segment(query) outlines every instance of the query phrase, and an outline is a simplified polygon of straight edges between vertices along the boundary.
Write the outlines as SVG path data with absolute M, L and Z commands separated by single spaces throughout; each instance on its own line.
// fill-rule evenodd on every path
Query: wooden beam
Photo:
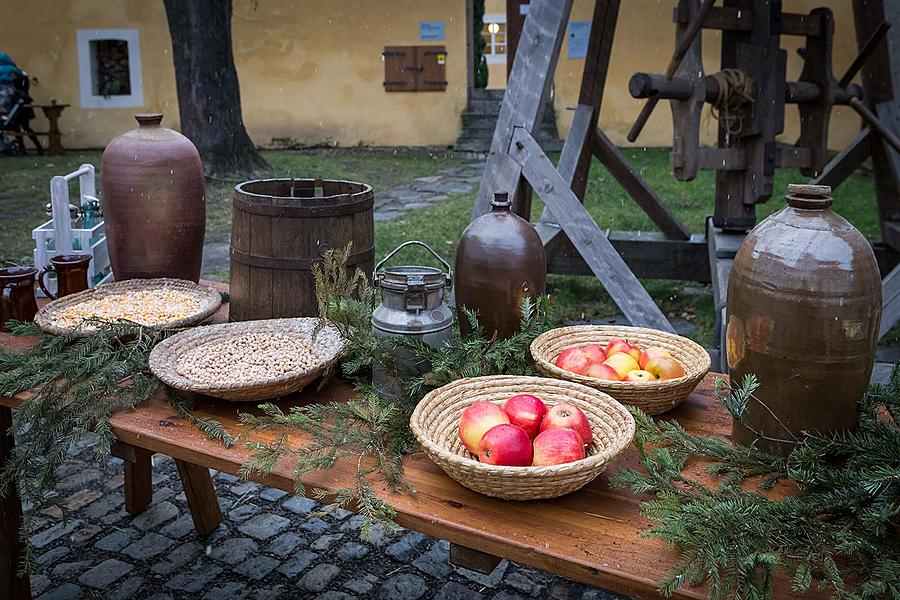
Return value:
M 727 325 L 727 316 L 726 311 L 728 286 L 734 258 L 746 234 L 725 232 L 714 226 L 712 218 L 707 218 L 706 237 L 708 244 L 708 262 L 710 267 L 714 300 L 714 307 L 716 318 L 716 344 L 718 348 L 718 362 L 713 362 L 713 368 L 724 373 L 728 372 L 726 335 Z
M 23 550 L 19 536 L 19 529 L 22 524 L 22 508 L 20 498 L 16 484 L 13 482 L 4 497 L 0 497 L 0 598 L 14 600 L 25 600 L 31 598 L 30 579 L 28 575 L 18 575 Z M 15 444 L 11 428 L 12 424 L 11 408 L 0 406 L 0 467 L 4 467 L 14 451 Z
M 499 557 L 457 544 L 451 543 L 449 562 L 454 565 L 487 575 L 492 573 L 501 560 Z
M 655 191 L 643 180 L 639 174 L 628 162 L 617 147 L 604 133 L 601 129 L 595 127 L 592 142 L 592 147 L 597 157 L 640 207 L 668 238 L 685 240 L 690 239 L 690 231 L 664 203 Z
M 707 283 L 711 282 L 706 239 L 702 234 L 693 234 L 689 240 L 670 240 L 658 232 L 626 231 L 610 231 L 606 237 L 634 274 L 641 279 L 669 279 Z M 545 244 L 548 260 L 548 272 L 553 274 L 593 276 L 592 272 L 566 235 L 559 227 L 551 224 L 541 223 L 535 226 Z
M 613 300 L 633 325 L 674 331 L 665 316 L 616 251 L 565 181 L 556 170 L 529 132 L 518 127 L 513 136 L 510 154 L 521 166 L 523 174 L 545 203 L 549 205 L 560 225 Z
M 132 515 L 137 515 L 144 511 L 151 503 L 153 494 L 152 481 L 152 452 L 121 443 L 130 449 L 130 459 L 127 453 L 114 454 L 124 460 L 124 485 L 125 507 L 127 512 Z
M 900 265 L 898 265 L 883 279 L 882 288 L 882 299 L 883 307 L 881 324 L 879 334 L 879 339 L 885 336 L 890 330 L 900 319 Z
M 553 78 L 572 5 L 573 0 L 534 0 L 530 6 L 509 78 L 486 165 L 473 212 L 472 219 L 487 213 L 495 191 L 502 190 L 507 191 L 514 206 L 520 184 L 521 170 L 503 158 L 507 154 L 515 129 L 522 126 L 531 133 L 542 117 L 548 96 L 549 85 Z
M 829 161 L 819 175 L 810 182 L 816 185 L 828 185 L 834 190 L 859 168 L 870 155 L 871 131 L 867 126 L 842 150 Z

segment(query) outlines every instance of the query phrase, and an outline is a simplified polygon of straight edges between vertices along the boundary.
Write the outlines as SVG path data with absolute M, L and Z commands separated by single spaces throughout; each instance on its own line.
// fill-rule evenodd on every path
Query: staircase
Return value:
M 467 108 L 462 115 L 463 123 L 462 132 L 455 145 L 456 150 L 468 152 L 488 152 L 490 147 L 505 90 L 501 89 L 472 89 Z M 562 142 L 558 136 L 555 115 L 552 105 L 548 103 L 544 115 L 537 132 L 537 140 L 545 151 L 559 151 L 562 147 Z

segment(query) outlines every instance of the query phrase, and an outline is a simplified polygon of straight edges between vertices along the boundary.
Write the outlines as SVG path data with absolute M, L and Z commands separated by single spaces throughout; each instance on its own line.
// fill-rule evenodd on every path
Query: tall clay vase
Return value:
M 521 317 L 521 303 L 526 296 L 535 297 L 545 292 L 547 267 L 545 250 L 537 233 L 530 223 L 511 212 L 507 193 L 495 193 L 490 212 L 473 221 L 463 233 L 456 253 L 455 270 L 455 299 L 461 331 L 464 336 L 471 333 L 467 317 L 462 311 L 463 307 L 475 310 L 485 335 L 490 338 L 495 335 L 500 339 L 510 337 L 518 330 Z
M 102 205 L 111 265 L 115 279 L 170 277 L 195 281 L 199 280 L 205 229 L 205 199 L 203 169 L 198 151 L 188 138 L 175 131 L 160 126 L 163 114 L 140 114 L 135 117 L 140 126 L 115 138 L 107 146 L 101 159 Z
M 881 315 L 881 280 L 872 248 L 860 232 L 829 208 L 832 201 L 828 186 L 789 185 L 786 208 L 762 221 L 745 239 L 734 260 L 727 296 L 727 355 L 733 387 L 740 384 L 748 373 L 756 375 L 759 385 L 744 414 L 749 428 L 737 420 L 733 424 L 733 442 L 782 455 L 788 454 L 806 431 L 827 432 L 856 429 L 858 420 L 858 402 L 866 390 L 873 366 Z

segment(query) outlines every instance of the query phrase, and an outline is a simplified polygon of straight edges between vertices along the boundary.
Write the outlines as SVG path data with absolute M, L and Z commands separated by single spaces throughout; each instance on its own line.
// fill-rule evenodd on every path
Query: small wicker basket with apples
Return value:
M 638 407 L 649 415 L 656 415 L 668 411 L 684 401 L 710 370 L 711 362 L 708 352 L 700 345 L 684 337 L 658 330 L 634 327 L 581 325 L 552 329 L 538 336 L 531 344 L 531 353 L 539 369 L 546 375 L 587 385 L 607 393 L 622 403 Z
M 625 407 L 606 394 L 583 385 L 557 379 L 519 376 L 491 376 L 461 379 L 430 392 L 418 404 L 410 419 L 410 427 L 425 453 L 452 478 L 467 488 L 486 495 L 511 500 L 528 500 L 553 498 L 578 490 L 603 472 L 613 458 L 628 446 L 636 432 L 634 419 Z

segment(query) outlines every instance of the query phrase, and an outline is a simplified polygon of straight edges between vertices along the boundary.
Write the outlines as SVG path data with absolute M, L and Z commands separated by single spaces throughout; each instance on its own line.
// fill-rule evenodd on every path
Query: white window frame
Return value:
M 119 108 L 144 107 L 139 29 L 78 29 L 76 33 L 77 41 L 81 107 L 90 109 L 105 108 Z M 90 43 L 98 40 L 118 40 L 125 41 L 128 45 L 129 71 L 131 94 L 127 95 L 118 95 L 106 97 L 93 94 L 93 88 Z
M 503 54 L 496 54 L 495 51 L 497 43 L 495 34 L 490 34 L 490 41 L 487 41 L 487 45 L 490 49 L 492 53 L 484 55 L 487 63 L 492 64 L 500 63 L 505 64 L 507 61 L 507 55 L 505 50 Z M 483 17 L 483 24 L 496 23 L 506 25 L 506 13 L 486 13 Z M 508 31 L 504 31 L 506 36 L 503 45 L 506 49 L 508 41 Z

